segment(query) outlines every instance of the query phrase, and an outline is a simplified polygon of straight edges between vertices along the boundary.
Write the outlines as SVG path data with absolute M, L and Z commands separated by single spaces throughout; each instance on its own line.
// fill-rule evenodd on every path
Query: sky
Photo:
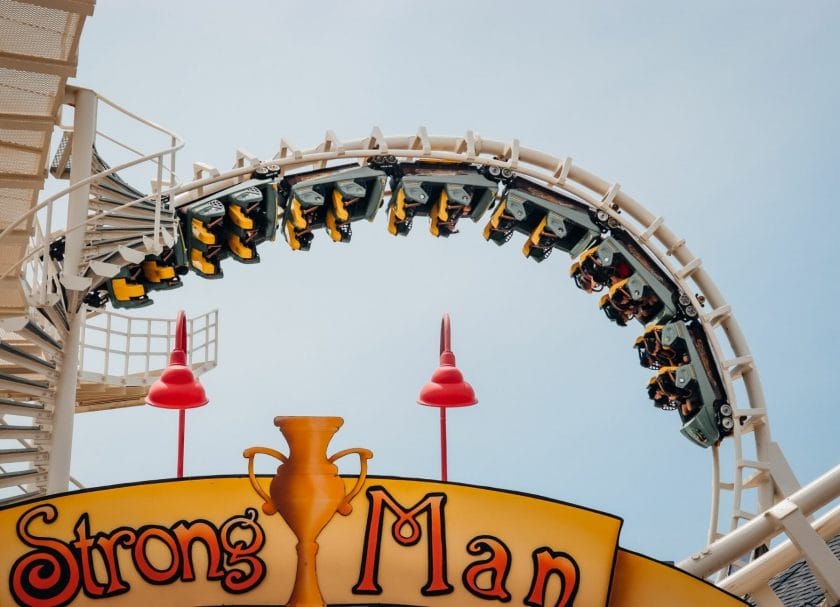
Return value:
M 838 5 L 831 2 L 441 2 L 181 2 L 100 0 L 82 35 L 76 82 L 180 134 L 187 143 L 178 158 L 179 177 L 188 181 L 195 160 L 228 170 L 238 147 L 270 159 L 284 137 L 303 149 L 315 146 L 330 128 L 343 140 L 363 138 L 377 125 L 387 135 L 412 135 L 422 124 L 431 134 L 461 135 L 469 129 L 488 139 L 511 140 L 574 162 L 626 191 L 687 241 L 732 307 L 756 361 L 768 403 L 772 432 L 801 483 L 810 481 L 840 462 L 836 388 L 840 330 L 833 316 L 838 302 L 837 247 L 840 79 L 836 72 Z M 534 493 L 623 516 L 622 546 L 665 560 L 680 560 L 705 544 L 710 508 L 711 454 L 680 436 L 678 416 L 654 409 L 643 390 L 650 373 L 639 366 L 632 345 L 642 326 L 616 327 L 597 310 L 597 297 L 576 290 L 567 273 L 572 260 L 558 252 L 541 265 L 521 257 L 521 237 L 501 248 L 482 240 L 480 225 L 460 222 L 460 235 L 434 240 L 422 219 L 406 239 L 390 236 L 382 213 L 373 224 L 355 224 L 352 243 L 336 244 L 318 233 L 309 253 L 292 252 L 282 239 L 262 245 L 256 267 L 226 261 L 221 282 L 188 275 L 181 290 L 152 294 L 157 304 L 136 314 L 172 318 L 180 308 L 192 317 L 218 307 L 220 314 L 219 367 L 201 377 L 211 404 L 187 413 L 187 475 L 244 474 L 243 449 L 256 444 L 286 449 L 272 421 L 275 415 L 339 415 L 346 419 L 330 450 L 362 445 L 375 451 L 369 473 L 435 479 L 439 474 L 437 411 L 416 404 L 417 393 L 436 367 L 440 315 L 450 313 L 457 364 L 478 393 L 479 405 L 449 412 L 449 480 Z M 177 416 L 170 411 L 139 407 L 77 416 L 71 473 L 88 486 L 174 476 Z M 724 475 L 730 476 L 732 455 L 724 448 Z M 269 474 L 275 465 L 263 460 L 257 470 Z M 117 136 L 144 138 L 130 128 Z

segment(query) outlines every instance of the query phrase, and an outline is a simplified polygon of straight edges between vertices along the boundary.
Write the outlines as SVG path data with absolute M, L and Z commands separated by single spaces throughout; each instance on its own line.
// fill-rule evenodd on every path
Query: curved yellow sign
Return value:
M 465 485 L 380 477 L 342 477 L 345 495 L 360 489 L 347 516 L 332 516 L 317 539 L 316 572 L 321 595 L 327 604 L 378 604 L 464 606 L 504 603 L 532 606 L 623 606 L 662 604 L 689 606 L 743 605 L 741 600 L 667 565 L 618 549 L 620 518 L 540 497 Z M 0 607 L 19 605 L 55 606 L 72 605 L 288 605 L 300 570 L 296 536 L 281 516 L 267 515 L 247 475 L 154 482 L 66 494 L 0 509 L 0 579 L 7 581 L 0 590 Z M 270 477 L 254 477 L 259 486 L 269 488 Z M 296 604 L 309 606 L 305 595 Z

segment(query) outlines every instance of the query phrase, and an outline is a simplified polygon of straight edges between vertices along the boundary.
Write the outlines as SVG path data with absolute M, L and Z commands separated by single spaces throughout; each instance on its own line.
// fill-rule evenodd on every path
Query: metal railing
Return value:
M 171 236 L 165 232 L 161 219 L 161 208 L 167 192 L 179 184 L 175 171 L 177 152 L 183 148 L 184 142 L 177 134 L 126 109 L 98 93 L 93 92 L 99 102 L 115 110 L 120 114 L 166 138 L 166 143 L 159 149 L 146 153 L 121 142 L 107 134 L 97 130 L 96 137 L 103 141 L 113 144 L 130 154 L 133 158 L 75 183 L 50 196 L 8 224 L 0 233 L 0 242 L 12 232 L 21 228 L 34 218 L 34 224 L 26 254 L 0 275 L 0 280 L 17 272 L 24 281 L 27 296 L 31 297 L 30 303 L 36 305 L 49 305 L 61 291 L 57 280 L 58 271 L 50 253 L 50 245 L 68 234 L 87 227 L 131 207 L 152 201 L 156 206 L 151 242 L 170 244 Z M 57 204 L 64 202 L 72 191 L 103 180 L 109 176 L 139 166 L 149 166 L 153 167 L 152 194 L 88 216 L 84 221 L 69 226 L 63 218 L 56 221 L 54 210 Z M 59 126 L 63 132 L 72 132 L 72 126 Z
M 80 380 L 119 386 L 144 386 L 153 383 L 167 365 L 174 341 L 176 319 L 131 316 L 114 312 L 103 312 L 90 317 L 83 325 L 80 343 L 80 355 L 78 376 Z M 218 352 L 218 310 L 214 310 L 187 320 L 187 361 L 197 375 L 216 367 Z

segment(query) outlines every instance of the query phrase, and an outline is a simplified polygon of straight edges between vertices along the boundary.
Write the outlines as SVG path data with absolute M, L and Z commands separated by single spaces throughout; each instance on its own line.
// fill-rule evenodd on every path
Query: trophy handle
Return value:
M 243 457 L 248 458 L 248 474 L 250 482 L 254 490 L 264 501 L 262 508 L 263 512 L 269 515 L 276 513 L 277 509 L 273 503 L 269 494 L 266 493 L 259 484 L 254 473 L 254 459 L 257 454 L 262 454 L 271 456 L 284 463 L 288 463 L 288 458 L 280 452 L 266 447 L 252 447 L 247 449 L 243 453 Z
M 337 509 L 338 513 L 347 516 L 353 511 L 350 502 L 358 493 L 361 489 L 366 479 L 367 471 L 367 460 L 373 457 L 373 453 L 370 450 L 362 448 L 350 448 L 337 452 L 327 459 L 331 464 L 345 455 L 354 454 L 358 454 L 360 458 L 360 472 L 356 484 L 346 496 L 342 500 Z

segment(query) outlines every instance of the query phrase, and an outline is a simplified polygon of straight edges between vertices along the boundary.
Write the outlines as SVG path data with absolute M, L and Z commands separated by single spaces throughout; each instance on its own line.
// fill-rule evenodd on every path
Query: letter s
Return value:
M 60 607 L 72 601 L 80 589 L 79 567 L 72 549 L 63 541 L 35 536 L 29 534 L 29 527 L 34 519 L 40 518 L 46 523 L 51 523 L 57 519 L 57 509 L 51 504 L 45 504 L 31 509 L 21 516 L 17 525 L 17 534 L 23 543 L 36 549 L 29 552 L 17 560 L 11 568 L 9 583 L 11 593 L 16 602 L 21 605 L 37 605 L 41 607 Z

